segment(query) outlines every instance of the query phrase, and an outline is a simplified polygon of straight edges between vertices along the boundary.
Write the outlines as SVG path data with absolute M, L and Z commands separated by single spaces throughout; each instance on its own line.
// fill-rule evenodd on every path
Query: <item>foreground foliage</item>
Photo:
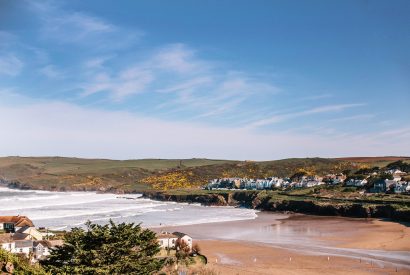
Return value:
M 27 258 L 10 253 L 0 248 L 0 266 L 5 264 L 7 263 L 11 263 L 13 267 L 14 271 L 13 274 L 18 275 L 40 275 L 47 274 L 40 266 L 36 265 L 30 265 Z M 0 274 L 4 274 L 3 273 L 5 270 L 0 270 Z
M 48 258 L 41 262 L 45 269 L 53 274 L 151 274 L 161 269 L 163 265 L 163 261 L 155 256 L 160 250 L 155 233 L 147 229 L 142 229 L 140 225 L 122 223 L 117 225 L 110 221 L 109 225 L 99 225 L 88 222 L 86 230 L 79 228 L 75 228 L 64 237 L 64 245 L 53 250 Z

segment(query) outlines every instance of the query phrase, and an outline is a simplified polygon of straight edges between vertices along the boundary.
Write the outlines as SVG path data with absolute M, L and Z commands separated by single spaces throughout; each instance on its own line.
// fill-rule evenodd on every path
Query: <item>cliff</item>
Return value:
M 377 218 L 387 218 L 395 221 L 410 222 L 410 209 L 408 205 L 372 202 L 359 202 L 349 201 L 343 202 L 336 200 L 326 200 L 288 197 L 278 197 L 265 192 L 251 191 L 237 191 L 213 193 L 190 194 L 182 193 L 152 192 L 143 192 L 144 197 L 156 200 L 165 201 L 196 203 L 209 206 L 237 206 L 244 207 L 266 211 L 292 212 L 318 215 L 335 216 L 355 217 L 366 218 L 372 217 Z

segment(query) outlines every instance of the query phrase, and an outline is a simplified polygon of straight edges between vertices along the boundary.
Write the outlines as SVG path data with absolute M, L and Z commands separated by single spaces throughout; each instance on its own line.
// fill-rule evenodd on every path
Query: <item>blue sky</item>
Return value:
M 5 135 L 0 138 L 1 155 L 56 155 L 85 157 L 130 158 L 159 157 L 168 158 L 197 157 L 241 159 L 274 159 L 292 157 L 382 155 L 410 155 L 410 1 L 120 1 L 22 1 L 0 0 L 0 115 Z

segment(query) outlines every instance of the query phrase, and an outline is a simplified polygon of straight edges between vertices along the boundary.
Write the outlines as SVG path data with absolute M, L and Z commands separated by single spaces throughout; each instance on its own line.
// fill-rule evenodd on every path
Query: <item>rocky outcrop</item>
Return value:
M 203 205 L 210 206 L 220 206 L 229 205 L 229 196 L 225 196 L 217 194 L 211 194 L 204 196 L 205 195 L 184 194 L 178 195 L 180 194 L 169 194 L 162 192 L 143 192 L 143 197 L 155 200 L 166 201 L 182 202 L 195 203 L 199 203 Z
M 255 192 L 237 192 L 215 193 L 193 194 L 168 194 L 165 192 L 147 192 L 143 194 L 144 197 L 156 200 L 195 203 L 199 203 L 203 205 L 228 206 L 238 206 L 267 211 L 292 212 L 318 215 L 333 216 L 358 217 L 365 218 L 370 217 L 381 218 L 385 218 L 398 221 L 410 222 L 410 210 L 402 209 L 396 206 L 388 204 L 382 205 L 377 205 L 366 203 L 362 203 L 329 201 L 295 199 L 278 199 L 270 196 L 264 192 L 253 191 Z

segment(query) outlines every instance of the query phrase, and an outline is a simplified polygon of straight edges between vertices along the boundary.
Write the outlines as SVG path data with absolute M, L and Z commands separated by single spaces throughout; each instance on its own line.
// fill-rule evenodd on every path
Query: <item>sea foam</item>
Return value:
M 107 223 L 110 219 L 116 222 L 125 222 L 142 223 L 143 226 L 150 227 L 193 224 L 239 220 L 254 219 L 257 215 L 255 210 L 229 207 L 206 207 L 195 204 L 155 201 L 141 197 L 141 194 L 120 195 L 112 194 L 101 194 L 93 192 L 56 192 L 29 190 L 19 190 L 0 187 L 0 215 L 25 215 L 31 218 L 37 227 L 48 227 L 52 229 L 69 229 L 73 227 L 83 226 L 87 220 L 101 224 Z

